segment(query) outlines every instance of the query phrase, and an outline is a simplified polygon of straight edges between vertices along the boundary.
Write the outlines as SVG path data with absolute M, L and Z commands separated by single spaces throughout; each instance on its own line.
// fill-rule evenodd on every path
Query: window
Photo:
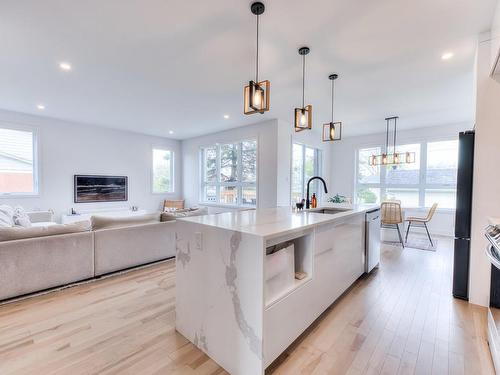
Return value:
M 38 194 L 37 167 L 37 144 L 36 133 L 31 130 L 19 130 L 4 127 L 6 128 L 0 128 L 0 195 L 34 195 Z
M 415 163 L 394 165 L 392 166 L 387 166 L 384 168 L 386 173 L 386 184 L 391 185 L 418 185 L 420 181 L 420 144 L 408 144 L 406 145 L 402 145 L 397 148 L 397 151 L 403 154 L 407 152 L 411 152 L 415 153 Z
M 153 193 L 170 193 L 174 192 L 173 181 L 173 152 L 169 150 L 161 149 L 153 149 L 153 171 L 152 175 Z
M 320 174 L 321 168 L 321 150 L 306 146 L 302 144 L 294 143 L 292 147 L 291 186 L 291 200 L 292 204 L 301 201 L 306 195 L 306 185 L 309 178 Z M 321 191 L 319 188 L 319 181 L 312 181 L 310 188 L 310 194 L 315 193 L 319 199 Z
M 427 187 L 425 191 L 425 206 L 430 207 L 434 202 L 438 202 L 439 207 L 444 208 L 455 208 L 456 198 L 457 168 L 458 162 L 458 140 L 445 141 L 433 142 L 427 144 L 427 166 L 426 183 Z
M 456 182 L 458 155 L 458 140 L 447 140 L 419 143 L 405 144 L 398 147 L 398 152 L 415 152 L 415 163 L 385 166 L 368 166 L 368 157 L 373 154 L 381 154 L 382 147 L 361 148 L 357 151 L 357 165 L 356 198 L 359 203 L 378 203 L 382 200 L 389 199 L 400 200 L 403 207 L 430 207 L 434 202 L 438 202 L 438 207 L 451 209 L 455 208 Z
M 255 207 L 257 204 L 257 141 L 253 140 L 246 140 L 238 143 L 219 144 L 207 147 L 201 149 L 201 159 L 202 171 L 201 202 L 210 203 L 226 205 L 245 206 Z

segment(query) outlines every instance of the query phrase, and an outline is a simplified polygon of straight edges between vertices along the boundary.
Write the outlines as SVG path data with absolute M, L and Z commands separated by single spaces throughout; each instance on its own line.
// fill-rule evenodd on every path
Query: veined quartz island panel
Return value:
M 177 247 L 176 270 L 176 329 L 196 346 L 203 351 L 231 374 L 261 374 L 263 370 L 262 364 L 263 302 L 263 239 L 257 236 L 215 227 L 205 226 L 190 222 L 182 222 L 177 226 L 176 237 Z
M 288 208 L 266 209 L 187 218 L 177 221 L 176 298 L 176 329 L 231 374 L 263 374 L 265 369 L 282 352 L 332 303 L 364 272 L 364 216 L 366 208 L 356 207 L 349 211 L 331 215 L 309 212 L 294 213 Z M 304 271 L 307 275 L 303 280 L 297 280 L 274 299 L 266 298 L 266 249 L 279 243 L 295 244 L 295 271 Z

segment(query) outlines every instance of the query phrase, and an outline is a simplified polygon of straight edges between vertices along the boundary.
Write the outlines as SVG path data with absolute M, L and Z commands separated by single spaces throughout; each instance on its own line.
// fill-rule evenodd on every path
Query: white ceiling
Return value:
M 242 111 L 242 92 L 244 83 L 254 77 L 255 19 L 249 10 L 250 0 L 179 1 L 153 0 L 94 0 L 78 1 L 56 0 L 19 0 L 0 2 L 0 108 L 157 135 L 182 139 L 272 118 L 292 122 L 292 111 L 301 101 L 301 60 L 297 53 L 298 46 L 307 45 L 312 49 L 307 62 L 306 101 L 313 105 L 315 129 L 330 119 L 330 83 L 327 77 L 332 71 L 340 74 L 336 89 L 336 118 L 344 122 L 345 136 L 384 131 L 384 117 L 397 114 L 401 117 L 399 126 L 408 128 L 473 120 L 473 65 L 477 34 L 489 29 L 496 0 L 420 0 L 416 1 L 386 0 L 371 1 L 351 0 L 266 0 L 266 13 L 261 18 L 261 78 L 271 80 L 271 111 L 263 115 L 243 116 Z M 64 73 L 57 67 L 60 61 L 69 61 L 74 69 Z M 452 50 L 454 58 L 442 62 L 441 53 Z M 47 106 L 43 112 L 36 109 L 38 102 Z

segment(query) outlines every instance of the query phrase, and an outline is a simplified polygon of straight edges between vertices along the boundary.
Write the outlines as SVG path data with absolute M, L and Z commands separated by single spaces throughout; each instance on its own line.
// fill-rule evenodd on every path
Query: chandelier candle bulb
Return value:
M 394 116 L 386 118 L 386 139 L 385 152 L 380 155 L 371 155 L 368 160 L 368 164 L 371 166 L 384 165 L 391 165 L 408 164 L 415 163 L 415 152 L 404 152 L 405 157 L 403 158 L 401 154 L 397 150 L 396 135 L 397 137 L 397 121 L 400 117 Z M 392 153 L 389 152 L 390 146 L 389 140 L 390 122 L 393 122 L 393 136 Z

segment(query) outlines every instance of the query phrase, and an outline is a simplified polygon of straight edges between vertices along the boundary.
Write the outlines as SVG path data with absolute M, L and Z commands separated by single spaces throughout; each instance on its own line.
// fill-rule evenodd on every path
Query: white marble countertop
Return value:
M 229 212 L 209 215 L 190 217 L 178 219 L 180 221 L 184 221 L 226 229 L 268 238 L 275 236 L 306 229 L 319 225 L 333 222 L 342 218 L 376 209 L 380 207 L 376 205 L 345 205 L 329 204 L 316 208 L 343 208 L 349 210 L 333 214 L 325 214 L 308 211 L 303 211 L 295 212 L 289 207 L 283 207 L 259 209 L 255 210 Z

